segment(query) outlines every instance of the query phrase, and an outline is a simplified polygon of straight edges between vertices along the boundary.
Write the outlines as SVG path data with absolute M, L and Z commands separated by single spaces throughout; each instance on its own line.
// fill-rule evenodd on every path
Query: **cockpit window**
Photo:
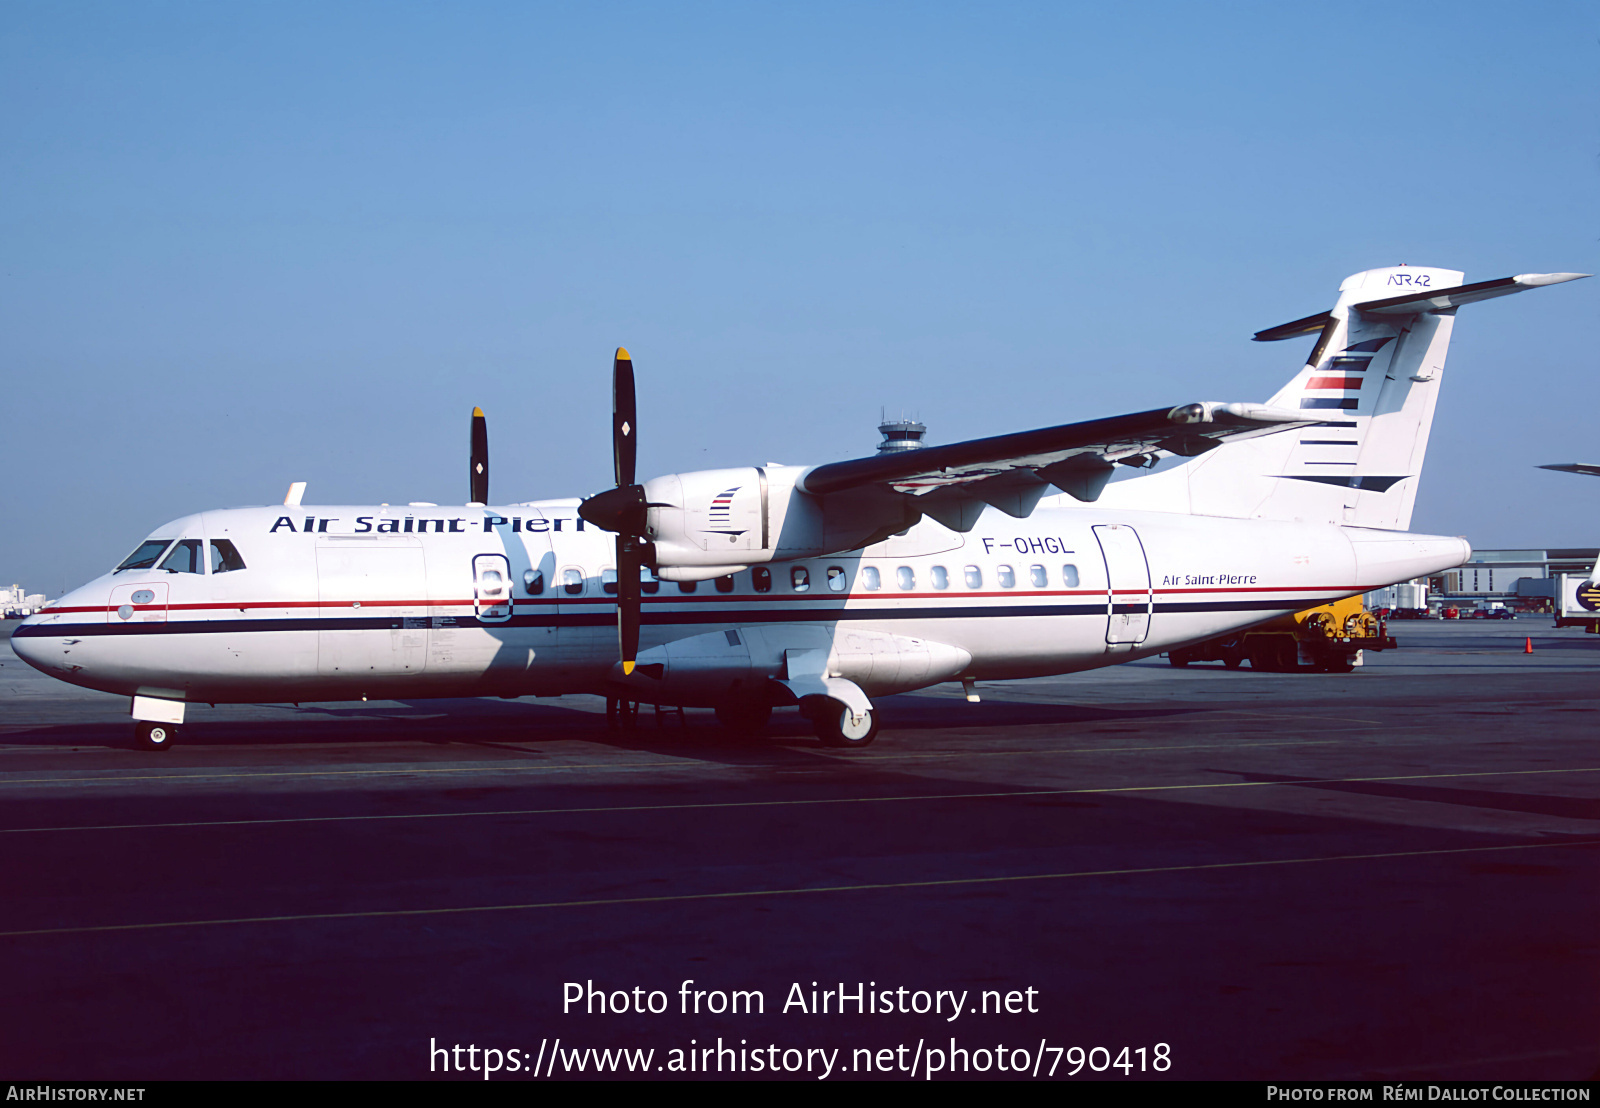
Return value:
M 197 539 L 188 539 L 179 541 L 161 562 L 158 568 L 175 573 L 202 573 L 201 554 L 201 541 Z
M 146 569 L 152 567 L 173 540 L 169 538 L 146 540 L 131 554 L 117 566 L 115 572 L 133 569 Z
M 245 563 L 230 540 L 213 540 L 210 544 L 210 572 L 213 574 L 246 569 Z

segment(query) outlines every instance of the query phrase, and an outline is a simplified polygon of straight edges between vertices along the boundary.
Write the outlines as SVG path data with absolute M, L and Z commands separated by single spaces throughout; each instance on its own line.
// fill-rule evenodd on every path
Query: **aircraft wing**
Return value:
M 1589 475 L 1600 476 L 1600 464 L 1584 463 L 1563 463 L 1542 465 L 1538 467 L 1550 470 Z
M 1257 436 L 1317 424 L 1302 412 L 1248 404 L 1195 403 L 1179 406 L 821 465 L 807 471 L 798 484 L 807 493 L 822 495 L 873 486 L 918 496 L 964 494 L 1004 507 L 994 496 L 1010 503 L 1016 491 L 1053 485 L 1083 501 L 1096 500 L 1117 463 L 1138 466 L 1152 465 L 1161 454 L 1195 457 L 1231 439 Z

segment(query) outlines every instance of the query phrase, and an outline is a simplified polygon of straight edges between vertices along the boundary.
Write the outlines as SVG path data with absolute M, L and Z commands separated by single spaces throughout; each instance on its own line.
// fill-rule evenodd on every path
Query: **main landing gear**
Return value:
M 879 722 L 874 710 L 869 709 L 858 715 L 842 702 L 836 699 L 819 697 L 814 705 L 803 705 L 812 721 L 815 732 L 824 745 L 845 748 L 864 748 L 873 742 L 879 730 Z
M 135 744 L 139 749 L 155 751 L 168 749 L 176 742 L 180 729 L 176 725 L 158 722 L 141 721 L 136 724 L 135 737 Z

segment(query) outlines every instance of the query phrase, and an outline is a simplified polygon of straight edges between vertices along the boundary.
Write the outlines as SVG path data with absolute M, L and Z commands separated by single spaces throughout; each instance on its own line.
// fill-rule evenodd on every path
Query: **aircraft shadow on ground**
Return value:
M 460 699 L 282 707 L 283 719 L 207 719 L 203 708 L 192 713 L 181 745 L 217 747 L 391 744 L 398 742 L 493 747 L 512 753 L 535 754 L 546 744 L 574 740 L 648 752 L 743 758 L 782 747 L 809 747 L 818 744 L 809 724 L 795 710 L 776 709 L 765 735 L 745 738 L 722 727 L 708 709 L 662 710 L 642 707 L 632 728 L 609 728 L 602 712 L 536 702 L 481 699 Z M 1085 728 L 1120 724 L 1122 732 L 1142 722 L 1212 711 L 1211 706 L 1117 708 L 990 699 L 975 705 L 951 698 L 904 695 L 881 700 L 885 730 L 891 733 L 955 730 L 982 730 L 999 739 L 1006 730 L 1045 726 Z M 133 748 L 132 725 L 124 720 L 77 724 L 47 724 L 6 734 L 5 745 L 46 748 L 68 746 Z

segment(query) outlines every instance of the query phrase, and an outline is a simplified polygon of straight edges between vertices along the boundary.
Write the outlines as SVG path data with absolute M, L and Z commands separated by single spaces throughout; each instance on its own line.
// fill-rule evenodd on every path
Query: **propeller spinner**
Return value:
M 653 546 L 645 537 L 648 507 L 643 487 L 636 483 L 637 423 L 634 377 L 631 357 L 625 348 L 617 348 L 613 370 L 613 450 L 616 487 L 583 500 L 577 512 L 583 519 L 605 530 L 615 532 L 618 594 L 617 605 L 619 648 L 624 675 L 632 674 L 639 646 L 642 567 L 654 561 Z

